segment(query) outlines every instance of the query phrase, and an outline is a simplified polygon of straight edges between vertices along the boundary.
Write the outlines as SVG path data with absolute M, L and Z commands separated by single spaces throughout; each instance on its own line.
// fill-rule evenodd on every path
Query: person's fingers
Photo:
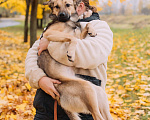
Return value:
M 51 82 L 52 80 L 53 84 L 61 84 L 61 82 L 57 80 L 52 79 Z
M 56 94 L 54 95 L 60 96 L 56 89 L 55 89 L 53 85 L 52 90 L 52 92 Z
M 39 45 L 43 44 L 42 43 L 42 40 L 40 40 Z
M 40 41 L 41 44 L 43 42 L 47 39 L 44 38 L 43 37 Z
M 42 51 L 42 49 L 39 49 L 38 52 L 39 57 Z
M 42 36 L 41 40 L 45 39 L 43 38 Z
M 38 49 L 39 51 L 40 47 L 39 45 L 37 49 Z
M 49 96 L 50 95 L 55 99 L 56 96 L 55 95 L 52 91 L 48 91 Z

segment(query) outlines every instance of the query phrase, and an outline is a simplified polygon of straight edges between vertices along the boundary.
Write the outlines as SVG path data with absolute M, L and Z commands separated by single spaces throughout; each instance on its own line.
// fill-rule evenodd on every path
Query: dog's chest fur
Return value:
M 78 38 L 80 38 L 81 29 L 79 25 L 77 25 L 73 22 L 70 21 L 66 23 L 62 22 L 58 22 L 53 24 L 44 32 L 44 36 L 48 36 L 50 32 L 48 31 L 54 30 L 65 33 L 69 33 L 67 34 L 72 35 Z

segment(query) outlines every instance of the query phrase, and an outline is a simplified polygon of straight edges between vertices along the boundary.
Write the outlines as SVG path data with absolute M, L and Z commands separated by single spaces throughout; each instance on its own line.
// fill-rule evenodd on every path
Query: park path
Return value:
M 16 21 L 15 21 L 10 18 L 4 18 L 0 19 L 0 28 L 2 28 L 12 26 L 19 25 L 21 23 Z

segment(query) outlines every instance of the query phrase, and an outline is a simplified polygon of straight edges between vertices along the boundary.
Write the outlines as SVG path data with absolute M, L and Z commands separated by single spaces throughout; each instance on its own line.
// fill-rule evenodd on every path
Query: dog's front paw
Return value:
M 92 25 L 90 24 L 92 23 L 88 23 L 87 25 L 87 29 L 88 33 L 91 37 L 95 37 L 97 34 L 94 29 Z
M 70 62 L 74 62 L 75 56 L 75 55 L 70 52 L 67 51 L 67 55 L 68 59 Z
M 92 37 L 94 37 L 98 34 L 94 31 L 88 31 L 88 34 Z

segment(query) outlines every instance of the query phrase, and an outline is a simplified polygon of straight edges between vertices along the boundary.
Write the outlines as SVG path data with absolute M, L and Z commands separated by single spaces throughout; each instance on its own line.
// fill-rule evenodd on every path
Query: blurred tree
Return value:
M 148 3 L 143 7 L 141 12 L 143 13 L 141 14 L 150 15 L 150 2 L 146 2 Z
M 143 7 L 143 0 L 140 0 L 139 2 L 138 9 L 138 13 L 141 14 Z
M 31 0 L 30 2 L 30 0 L 26 0 L 26 13 L 25 18 L 24 31 L 24 42 L 27 42 L 28 40 L 28 23 L 29 9 Z
M 128 6 L 127 4 L 125 11 L 125 15 L 132 15 L 133 11 L 132 9 L 132 5 L 130 3 Z
M 102 10 L 102 6 L 101 8 L 98 0 L 89 0 L 89 2 L 91 6 L 95 6 L 97 9 L 97 11 L 101 11 Z
M 150 2 L 149 2 L 146 7 L 149 9 L 150 9 Z
M 123 15 L 125 15 L 125 5 L 123 4 L 121 4 L 120 13 Z
M 25 11 L 26 7 L 25 2 L 24 0 L 2 0 L 1 2 L 0 0 L 1 6 L 2 7 L 4 7 L 5 8 L 7 17 L 9 17 L 9 13 L 12 13 L 17 11 L 23 15 L 25 15 Z
M 24 42 L 25 42 L 29 41 L 27 40 L 28 34 L 28 18 L 29 14 L 31 16 L 30 19 L 30 47 L 31 47 L 37 38 L 37 33 L 36 35 L 37 27 L 37 19 L 39 19 L 41 20 L 41 24 L 40 27 L 42 27 L 43 20 L 44 14 L 44 10 L 46 11 L 48 10 L 48 6 L 43 6 L 42 3 L 46 1 L 49 1 L 47 0 L 0 0 L 0 5 L 6 9 L 6 11 L 7 17 L 9 12 L 11 13 L 12 12 L 16 12 L 16 11 L 22 14 L 22 15 L 26 15 L 25 19 L 24 34 Z M 99 0 L 90 0 L 90 4 L 97 7 L 97 10 L 100 11 L 102 10 L 102 7 L 100 7 Z M 108 8 L 108 13 L 111 14 L 112 12 L 112 3 L 115 1 L 111 0 L 108 0 L 107 3 L 106 3 Z M 124 2 L 126 0 L 120 0 L 120 2 Z M 31 6 L 31 14 L 30 11 L 30 4 Z M 103 0 L 102 3 L 106 2 Z
M 44 13 L 45 9 L 43 5 L 42 4 L 38 4 L 37 15 L 37 28 L 42 28 L 43 22 Z M 39 22 L 40 22 L 40 23 L 39 24 Z
M 31 48 L 37 38 L 37 12 L 38 0 L 31 0 L 31 5 L 32 5 L 31 9 L 31 13 L 30 26 L 30 46 Z
M 143 13 L 141 14 L 150 15 L 150 9 L 146 8 L 143 8 L 141 12 Z

